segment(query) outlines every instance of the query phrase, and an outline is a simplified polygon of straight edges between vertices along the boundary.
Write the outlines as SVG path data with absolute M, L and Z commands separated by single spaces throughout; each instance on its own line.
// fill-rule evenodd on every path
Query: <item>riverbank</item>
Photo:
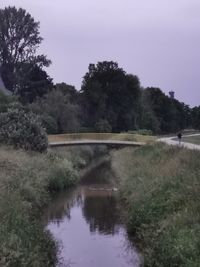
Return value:
M 200 258 L 199 248 L 200 232 L 200 170 L 199 166 L 200 158 L 200 152 L 181 148 L 173 147 L 158 143 L 140 148 L 128 148 L 121 150 L 111 152 L 112 163 L 112 167 L 119 178 L 120 195 L 124 208 L 124 213 L 128 228 L 128 232 L 138 239 L 142 249 L 144 257 L 144 266 L 160 267 L 173 266 L 195 267 L 199 266 Z
M 87 165 L 94 156 L 96 150 L 87 147 L 79 148 L 49 150 L 46 154 L 27 152 L 20 150 L 16 150 L 1 145 L 0 150 L 0 166 L 1 170 L 0 175 L 0 216 L 1 220 L 0 229 L 0 266 L 6 267 L 15 266 L 35 266 L 40 267 L 51 266 L 55 266 L 57 259 L 57 246 L 56 242 L 48 231 L 44 230 L 44 227 L 41 222 L 41 216 L 45 205 L 50 201 L 51 197 L 56 191 L 60 191 L 68 188 L 79 182 L 79 170 Z

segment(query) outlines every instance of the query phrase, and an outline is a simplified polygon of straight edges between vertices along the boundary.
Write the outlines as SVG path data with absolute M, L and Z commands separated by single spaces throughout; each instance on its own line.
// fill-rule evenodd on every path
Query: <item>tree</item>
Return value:
M 143 95 L 146 107 L 148 111 L 146 115 L 143 109 L 143 120 L 149 122 L 148 118 L 152 119 L 152 124 L 150 129 L 157 133 L 161 132 L 162 133 L 170 133 L 178 131 L 185 128 L 189 126 L 190 110 L 188 106 L 183 103 L 181 103 L 177 100 L 171 98 L 167 96 L 158 88 L 149 87 L 151 88 L 147 88 L 143 91 Z M 153 113 L 151 115 L 150 109 Z M 154 128 L 152 127 L 154 122 Z
M 49 66 L 50 62 L 44 55 L 36 55 L 36 51 L 38 47 L 42 41 L 42 39 L 39 33 L 39 22 L 35 22 L 31 15 L 21 8 L 17 9 L 14 7 L 7 7 L 4 9 L 0 9 L 0 64 L 2 67 L 2 76 L 5 84 L 8 89 L 14 93 L 18 93 L 19 89 L 24 83 L 27 76 L 29 76 L 35 67 L 41 68 L 45 66 Z
M 24 74 L 24 81 L 21 85 L 18 91 L 19 98 L 22 103 L 31 103 L 36 100 L 37 97 L 41 97 L 48 93 L 53 87 L 53 83 L 51 78 L 50 78 L 46 72 L 36 65 L 29 71 L 30 72 Z
M 74 86 L 67 84 L 63 82 L 62 83 L 58 83 L 55 85 L 55 89 L 62 92 L 64 95 L 68 95 L 70 102 L 74 103 L 78 103 L 79 93 Z
M 83 106 L 87 115 L 86 118 L 86 125 L 90 127 L 94 127 L 94 125 L 100 121 L 104 120 L 108 122 L 111 127 L 113 131 L 121 131 L 135 128 L 137 123 L 137 115 L 138 101 L 140 97 L 140 86 L 139 79 L 135 76 L 126 74 L 124 70 L 118 67 L 118 63 L 111 61 L 106 61 L 102 62 L 98 62 L 96 65 L 92 64 L 89 65 L 89 71 L 85 75 L 83 81 L 81 90 L 81 94 Z
M 140 113 L 139 120 L 139 126 L 141 129 L 145 129 L 150 130 L 154 133 L 159 133 L 160 131 L 160 123 L 152 107 L 147 95 L 146 90 L 142 90 L 142 92 L 140 102 L 139 115 Z
M 191 112 L 192 121 L 192 125 L 194 129 L 200 130 L 200 106 L 197 106 L 193 108 Z
M 49 134 L 61 133 L 70 132 L 76 132 L 79 127 L 79 109 L 78 105 L 71 103 L 68 95 L 65 95 L 59 90 L 54 89 L 47 94 L 42 98 L 38 98 L 35 102 L 30 105 L 31 110 L 35 113 L 42 116 L 41 117 L 44 126 Z

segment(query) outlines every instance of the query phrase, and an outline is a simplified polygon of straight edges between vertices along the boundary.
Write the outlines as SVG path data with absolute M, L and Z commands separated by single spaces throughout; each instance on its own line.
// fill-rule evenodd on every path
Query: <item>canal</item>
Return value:
M 128 237 L 125 225 L 122 222 L 120 214 L 121 207 L 120 207 L 117 195 L 117 189 L 113 184 L 113 175 L 109 162 L 105 162 L 93 169 L 85 175 L 81 181 L 80 185 L 68 192 L 64 192 L 59 194 L 46 209 L 45 214 L 46 227 L 52 234 L 59 244 L 59 256 L 60 262 L 59 266 L 92 267 L 140 267 L 140 256 L 133 243 Z

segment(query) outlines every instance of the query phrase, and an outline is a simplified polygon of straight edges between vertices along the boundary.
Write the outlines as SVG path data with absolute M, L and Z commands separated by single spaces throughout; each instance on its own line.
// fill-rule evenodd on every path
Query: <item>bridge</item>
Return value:
M 144 144 L 146 143 L 142 142 L 124 141 L 114 140 L 71 140 L 67 141 L 50 141 L 49 144 L 50 147 L 55 147 L 68 146 L 72 146 L 89 145 L 105 145 L 113 147 L 118 146 L 125 147 L 123 146 L 128 146 L 137 147 L 146 145 Z

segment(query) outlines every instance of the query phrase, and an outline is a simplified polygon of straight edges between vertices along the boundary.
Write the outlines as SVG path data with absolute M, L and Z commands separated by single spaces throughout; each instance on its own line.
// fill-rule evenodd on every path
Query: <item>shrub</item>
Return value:
M 12 96 L 9 96 L 5 95 L 0 89 L 0 112 L 6 112 L 8 107 L 11 102 L 15 100 L 16 99 Z
M 148 129 L 137 129 L 139 130 L 128 131 L 128 133 L 136 134 L 145 135 L 153 135 L 153 131 Z
M 20 147 L 27 150 L 33 150 L 37 151 L 42 152 L 46 150 L 48 145 L 47 136 L 45 131 L 42 127 L 39 118 L 31 112 L 30 112 L 20 105 L 15 104 L 9 107 L 7 111 L 8 112 L 0 113 L 0 142 L 12 145 L 16 147 Z
M 70 132 L 77 132 L 79 128 L 79 106 L 70 102 L 70 97 L 61 91 L 53 90 L 47 94 L 42 98 L 38 98 L 35 102 L 30 105 L 30 108 L 34 113 L 39 115 L 42 114 L 41 119 L 44 126 L 47 130 L 47 133 L 50 134 Z
M 61 159 L 57 159 L 57 163 L 54 163 L 54 165 L 50 173 L 48 183 L 48 187 L 50 191 L 58 191 L 63 190 L 71 186 L 76 184 L 78 179 L 78 174 L 74 169 L 72 164 L 67 159 L 63 159 L 59 158 Z
M 109 133 L 112 132 L 112 128 L 108 121 L 104 119 L 100 119 L 95 125 L 95 128 L 97 132 L 105 132 Z
M 43 114 L 41 117 L 42 123 L 47 132 L 47 133 L 56 134 L 58 131 L 58 126 L 56 121 L 55 118 L 54 118 L 51 116 L 47 114 Z

